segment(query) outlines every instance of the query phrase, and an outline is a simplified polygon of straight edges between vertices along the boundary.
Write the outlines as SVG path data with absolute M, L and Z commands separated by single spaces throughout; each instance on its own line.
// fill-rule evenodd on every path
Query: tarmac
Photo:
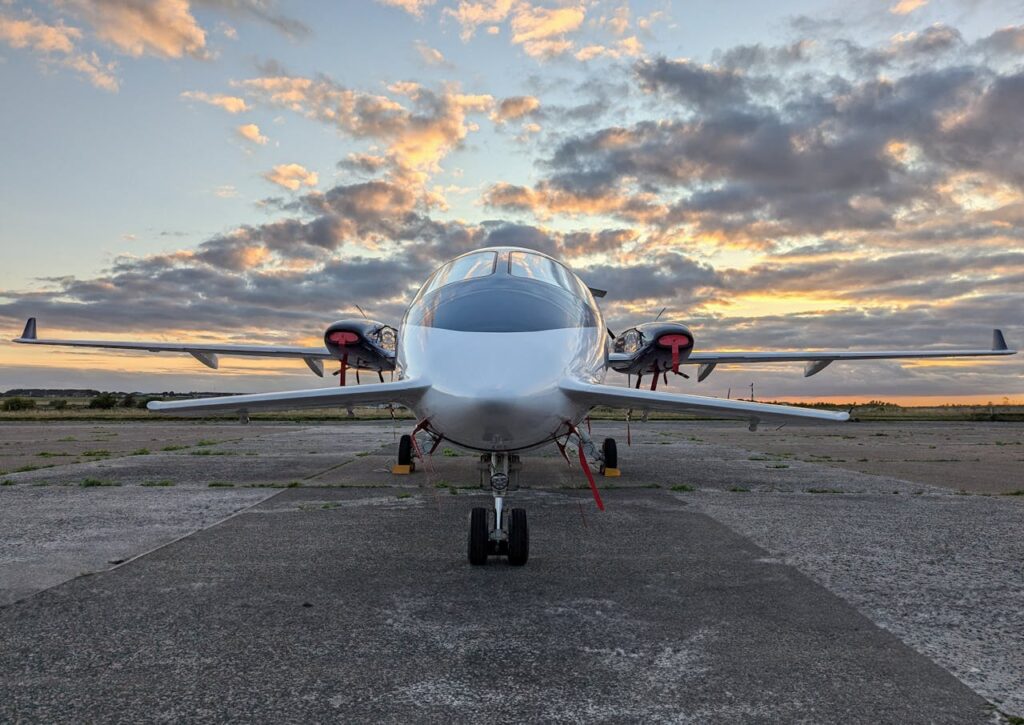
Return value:
M 43 461 L 56 466 L 0 475 L 0 566 L 0 722 L 299 721 L 461 722 L 484 719 L 581 722 L 1010 722 L 1024 712 L 1024 496 L 999 495 L 1023 489 L 1024 425 L 970 424 L 955 436 L 983 453 L 987 474 L 974 480 L 955 471 L 973 453 L 965 447 L 947 469 L 934 465 L 897 478 L 852 469 L 896 437 L 911 460 L 950 432 L 943 424 L 853 424 L 837 428 L 790 428 L 740 436 L 740 423 L 634 422 L 628 447 L 623 423 L 594 422 L 594 436 L 618 439 L 622 478 L 598 478 L 607 511 L 597 512 L 581 471 L 549 450 L 525 458 L 522 485 L 509 502 L 530 512 L 531 558 L 521 569 L 494 558 L 486 567 L 470 567 L 465 558 L 467 511 L 490 500 L 477 488 L 474 456 L 443 447 L 411 477 L 390 475 L 395 439 L 406 424 L 352 422 L 335 425 L 152 423 L 140 424 L 3 424 L 0 467 L 9 471 Z

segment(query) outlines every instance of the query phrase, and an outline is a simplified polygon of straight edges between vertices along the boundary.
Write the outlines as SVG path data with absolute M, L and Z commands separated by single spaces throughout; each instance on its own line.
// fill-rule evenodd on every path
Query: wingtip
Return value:
M 1005 351 L 1009 349 L 1002 331 L 1003 330 L 997 328 L 993 330 L 993 342 L 992 347 L 993 351 Z
M 37 339 L 37 321 L 35 317 L 30 317 L 27 321 L 21 336 L 17 339 L 18 341 L 29 340 L 33 340 Z

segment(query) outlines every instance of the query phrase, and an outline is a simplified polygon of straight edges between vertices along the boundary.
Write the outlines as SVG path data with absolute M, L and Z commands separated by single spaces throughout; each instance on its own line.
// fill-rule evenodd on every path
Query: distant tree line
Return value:
M 86 407 L 96 410 L 109 410 L 117 407 L 145 409 L 150 400 L 158 399 L 154 396 L 140 396 L 133 393 L 124 394 L 108 392 L 96 393 L 90 400 Z M 39 407 L 36 400 L 31 397 L 17 396 L 3 398 L 0 402 L 0 410 L 7 412 L 14 412 L 34 410 Z M 53 410 L 65 410 L 68 406 L 68 401 L 62 397 L 48 400 L 47 407 Z
M 2 394 L 6 397 L 53 398 L 91 398 L 100 394 L 100 391 L 89 389 L 11 389 Z

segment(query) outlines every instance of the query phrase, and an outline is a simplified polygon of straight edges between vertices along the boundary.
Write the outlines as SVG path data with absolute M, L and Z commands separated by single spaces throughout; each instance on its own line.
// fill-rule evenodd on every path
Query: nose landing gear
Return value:
M 526 510 L 521 508 L 514 508 L 506 512 L 504 508 L 504 496 L 509 488 L 509 455 L 504 453 L 493 453 L 489 464 L 491 492 L 494 498 L 494 508 L 490 511 L 482 507 L 472 509 L 469 522 L 468 555 L 469 562 L 474 565 L 486 564 L 489 556 L 506 556 L 509 564 L 515 566 L 526 565 L 529 554 L 529 536 Z

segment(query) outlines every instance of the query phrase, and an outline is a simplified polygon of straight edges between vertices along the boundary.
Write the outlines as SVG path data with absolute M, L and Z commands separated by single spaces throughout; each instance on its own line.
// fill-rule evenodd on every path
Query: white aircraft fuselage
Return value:
M 600 384 L 606 375 L 608 356 L 607 335 L 601 312 L 587 286 L 569 269 L 536 251 L 497 247 L 474 254 L 494 256 L 492 271 L 438 286 L 434 281 L 444 267 L 427 282 L 409 307 L 399 330 L 397 361 L 399 376 L 427 380 L 431 386 L 412 409 L 418 420 L 456 446 L 479 451 L 519 451 L 542 446 L 566 434 L 586 417 L 590 406 L 570 399 L 559 386 L 567 377 Z M 529 271 L 544 277 L 523 276 Z

